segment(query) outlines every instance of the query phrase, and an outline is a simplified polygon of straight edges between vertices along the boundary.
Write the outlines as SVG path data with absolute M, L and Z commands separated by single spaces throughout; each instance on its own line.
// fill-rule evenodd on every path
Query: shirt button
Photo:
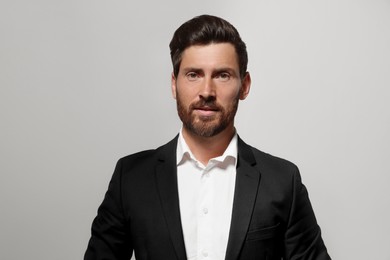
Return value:
M 208 252 L 204 250 L 203 249 L 202 254 L 205 258 L 206 257 L 208 256 Z
M 203 208 L 203 213 L 206 214 L 208 213 L 208 208 Z

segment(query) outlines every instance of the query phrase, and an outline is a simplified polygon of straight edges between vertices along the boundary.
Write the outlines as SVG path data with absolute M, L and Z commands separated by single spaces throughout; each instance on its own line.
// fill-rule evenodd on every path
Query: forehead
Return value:
M 191 67 L 196 67 L 205 69 L 209 68 L 228 67 L 235 70 L 238 70 L 238 59 L 236 51 L 234 46 L 230 43 L 212 43 L 207 45 L 195 45 L 191 46 L 184 50 L 182 57 L 180 68 Z

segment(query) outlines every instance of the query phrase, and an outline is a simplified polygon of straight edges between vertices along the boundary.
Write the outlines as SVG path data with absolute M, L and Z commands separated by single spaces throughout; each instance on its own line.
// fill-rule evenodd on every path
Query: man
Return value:
M 249 93 L 251 82 L 250 75 L 247 71 L 247 56 L 246 47 L 235 28 L 228 22 L 218 17 L 203 15 L 186 22 L 176 30 L 170 45 L 173 66 L 172 81 L 172 93 L 177 103 L 178 114 L 183 124 L 178 136 L 158 149 L 145 151 L 122 158 L 118 162 L 107 192 L 92 226 L 92 234 L 85 256 L 85 260 L 100 259 L 130 259 L 133 251 L 137 260 L 149 259 L 174 260 L 194 259 L 231 260 L 240 259 L 244 260 L 301 259 L 321 260 L 330 259 L 323 241 L 305 188 L 301 182 L 299 171 L 295 165 L 287 161 L 262 152 L 246 144 L 238 137 L 233 123 L 239 101 L 245 99 Z

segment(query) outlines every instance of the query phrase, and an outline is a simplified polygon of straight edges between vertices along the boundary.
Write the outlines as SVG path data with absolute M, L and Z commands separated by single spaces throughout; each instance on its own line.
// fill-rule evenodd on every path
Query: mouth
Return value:
M 218 109 L 217 107 L 211 106 L 197 106 L 199 107 L 194 107 L 194 110 L 198 110 L 211 111 L 217 111 Z
M 206 106 L 202 106 L 200 107 L 195 107 L 193 110 L 197 113 L 202 116 L 206 116 L 206 117 L 215 115 L 219 110 L 215 107 Z

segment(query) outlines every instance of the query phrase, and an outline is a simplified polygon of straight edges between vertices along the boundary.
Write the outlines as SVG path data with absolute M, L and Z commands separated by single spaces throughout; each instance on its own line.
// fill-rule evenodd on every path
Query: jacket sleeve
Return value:
M 293 195 L 292 202 L 284 240 L 285 246 L 285 259 L 290 260 L 329 260 L 331 259 L 328 253 L 321 236 L 321 231 L 318 225 L 310 202 L 306 188 L 302 183 L 298 168 L 296 168 L 293 179 Z
M 122 208 L 121 181 L 122 171 L 121 160 L 119 160 L 116 167 L 103 201 L 98 210 L 97 215 L 92 224 L 91 233 L 91 237 L 83 260 L 127 260 L 131 258 L 133 250 L 129 234 L 129 226 L 124 215 L 123 206 Z

